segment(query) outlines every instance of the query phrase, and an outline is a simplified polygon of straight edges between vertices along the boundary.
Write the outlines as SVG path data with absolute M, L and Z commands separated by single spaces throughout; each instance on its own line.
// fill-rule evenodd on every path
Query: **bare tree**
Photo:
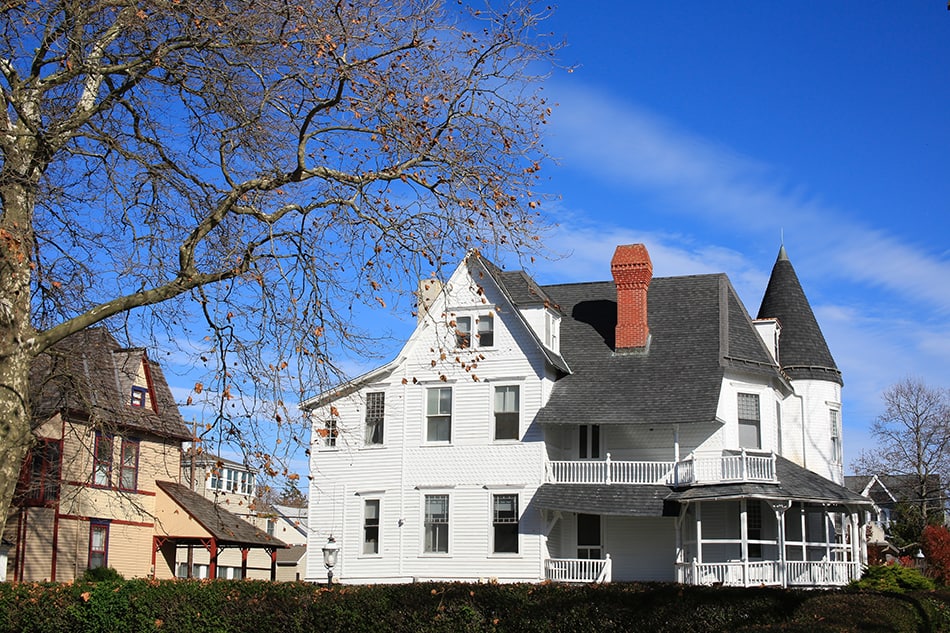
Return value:
M 477 11 L 432 0 L 354 0 L 347 2 L 264 0 L 12 0 L 3 4 L 0 37 L 0 84 L 6 108 L 0 124 L 2 218 L 0 224 L 0 521 L 4 520 L 30 436 L 28 369 L 38 354 L 69 335 L 100 322 L 157 338 L 199 340 L 211 378 L 194 393 L 219 397 L 216 418 L 202 429 L 240 442 L 270 472 L 277 472 L 266 447 L 256 447 L 248 420 L 270 418 L 273 433 L 286 433 L 282 398 L 292 390 L 288 380 L 315 387 L 334 369 L 334 350 L 372 351 L 373 332 L 354 331 L 351 315 L 357 303 L 387 302 L 387 292 L 413 277 L 430 274 L 468 248 L 500 245 L 523 254 L 533 249 L 539 231 L 538 196 L 531 191 L 544 156 L 540 132 L 550 112 L 536 83 L 557 48 L 536 30 L 542 15 L 521 4 Z
M 927 521 L 943 518 L 947 487 L 950 475 L 950 391 L 928 386 L 919 380 L 908 378 L 890 387 L 883 394 L 885 410 L 871 426 L 871 434 L 878 441 L 875 450 L 863 451 L 853 466 L 855 471 L 865 475 L 878 474 L 892 477 L 890 486 L 900 488 L 894 491 L 904 497 L 901 514 L 904 523 L 905 540 L 916 541 Z

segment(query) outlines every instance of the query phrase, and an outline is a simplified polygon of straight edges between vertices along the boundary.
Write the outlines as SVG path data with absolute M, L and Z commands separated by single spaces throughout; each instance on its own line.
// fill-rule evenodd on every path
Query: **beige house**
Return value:
M 216 522 L 212 510 L 179 490 L 181 443 L 191 439 L 158 364 L 150 360 L 144 348 L 125 349 L 103 328 L 94 328 L 69 337 L 37 359 L 32 372 L 32 400 L 35 443 L 23 467 L 14 505 L 3 536 L 11 543 L 8 561 L 9 578 L 20 581 L 66 581 L 79 577 L 89 568 L 112 567 L 125 577 L 174 577 L 172 550 L 197 543 L 209 552 L 212 566 L 222 548 L 274 550 L 285 547 L 283 542 L 241 522 L 237 516 L 218 513 Z

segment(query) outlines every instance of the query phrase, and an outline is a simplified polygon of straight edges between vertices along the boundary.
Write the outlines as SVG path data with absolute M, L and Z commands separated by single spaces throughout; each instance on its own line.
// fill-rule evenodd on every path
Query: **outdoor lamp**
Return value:
M 328 539 L 327 543 L 322 548 L 324 564 L 328 572 L 328 589 L 332 587 L 333 569 L 336 565 L 339 548 L 339 544 L 335 540 L 331 534 Z

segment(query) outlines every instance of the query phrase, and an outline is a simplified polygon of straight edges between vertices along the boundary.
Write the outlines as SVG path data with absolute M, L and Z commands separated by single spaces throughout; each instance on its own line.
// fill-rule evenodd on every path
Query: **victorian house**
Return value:
M 342 582 L 369 583 L 432 580 L 564 581 L 653 580 L 697 584 L 811 586 L 840 585 L 858 577 L 865 558 L 864 520 L 871 501 L 843 487 L 841 404 L 842 378 L 783 246 L 777 258 L 756 319 L 751 319 L 725 274 L 654 278 L 647 248 L 640 244 L 618 246 L 611 264 L 612 281 L 540 286 L 523 271 L 503 271 L 473 251 L 443 285 L 428 280 L 420 286 L 419 324 L 394 361 L 301 404 L 312 416 L 314 445 L 311 460 L 311 551 L 319 550 L 331 535 L 340 548 L 335 574 Z M 314 560 L 307 576 L 316 580 L 326 572 Z

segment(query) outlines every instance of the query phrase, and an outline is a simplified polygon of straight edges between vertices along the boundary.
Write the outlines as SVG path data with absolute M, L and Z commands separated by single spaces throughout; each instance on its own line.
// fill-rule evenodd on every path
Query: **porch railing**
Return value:
M 781 561 L 762 561 L 746 562 L 738 561 L 707 563 L 676 563 L 677 581 L 684 584 L 699 585 L 748 586 L 769 585 L 801 586 L 809 587 L 828 586 L 840 586 L 860 578 L 861 573 L 860 564 L 855 562 L 823 561 L 786 561 L 783 582 L 782 565 Z
M 557 582 L 584 583 L 609 583 L 612 579 L 612 562 L 609 554 L 603 559 L 546 559 L 544 565 L 545 579 Z
M 547 471 L 547 480 L 552 483 L 599 484 L 661 484 L 678 486 L 733 482 L 777 482 L 774 453 L 751 453 L 743 450 L 737 454 L 714 457 L 697 457 L 692 455 L 680 462 L 668 461 L 629 461 L 613 460 L 608 452 L 605 460 L 563 461 L 549 461 Z

